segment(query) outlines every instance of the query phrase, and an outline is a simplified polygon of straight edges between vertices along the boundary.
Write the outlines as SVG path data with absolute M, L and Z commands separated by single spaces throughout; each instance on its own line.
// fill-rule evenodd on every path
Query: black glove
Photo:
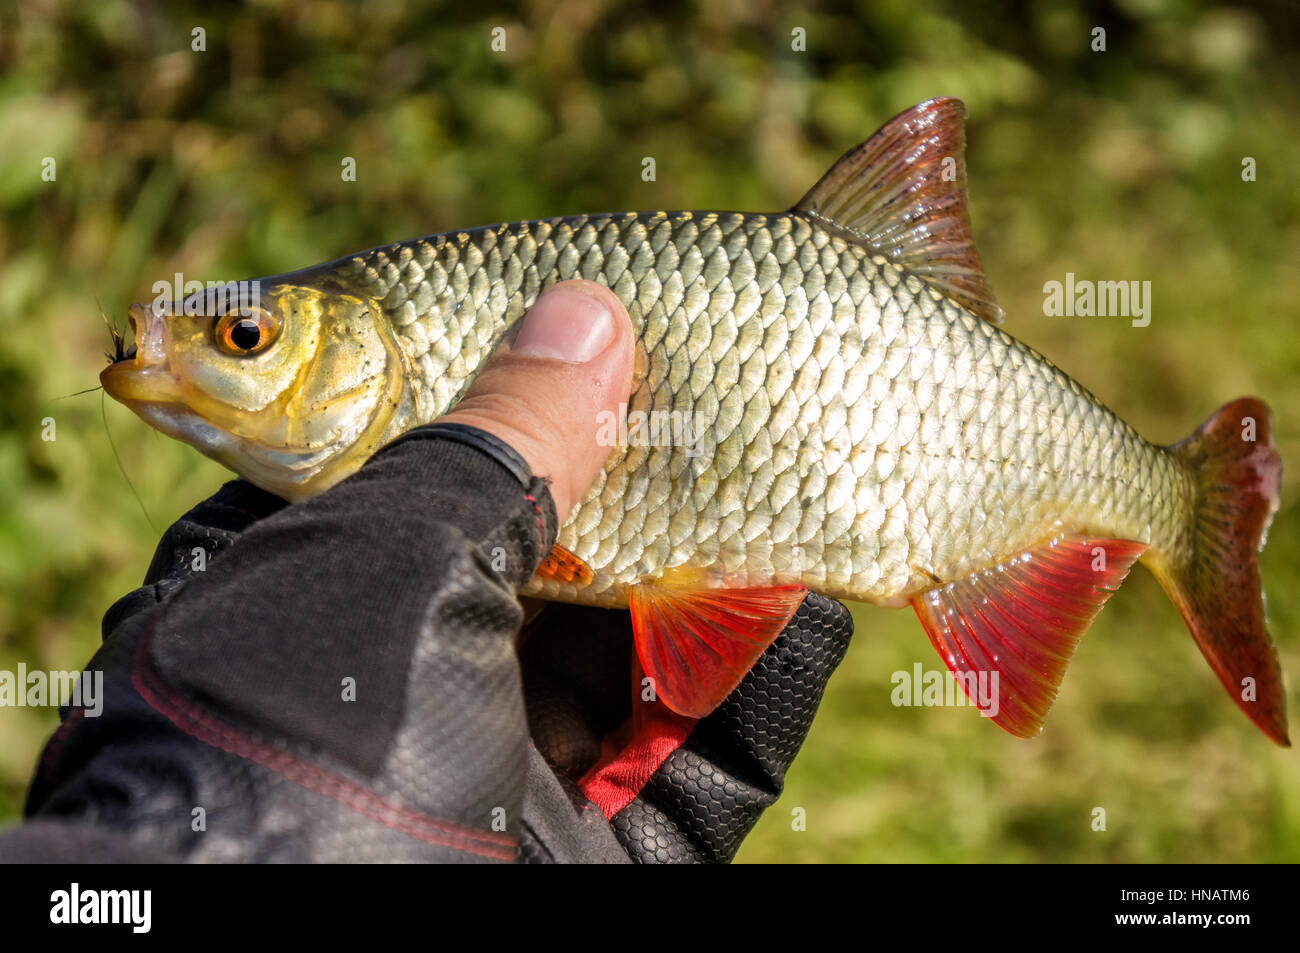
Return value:
M 249 861 L 636 860 L 729 859 L 763 808 L 773 800 L 851 633 L 849 614 L 836 603 L 812 595 L 733 695 L 707 719 L 688 725 L 663 711 L 671 732 L 655 736 L 654 721 L 625 750 L 607 742 L 630 714 L 630 634 L 627 613 L 552 605 L 516 652 L 523 612 L 515 596 L 555 541 L 555 511 L 548 491 L 508 446 L 481 431 L 436 424 L 407 433 L 339 486 L 295 507 L 237 480 L 182 518 L 165 534 L 143 587 L 120 600 L 104 618 L 105 643 L 88 668 L 105 672 L 104 710 L 98 718 L 70 709 L 46 749 L 29 794 L 27 823 L 0 836 L 0 859 Z M 624 803 L 609 820 L 582 795 L 582 777 L 603 755 L 605 774 L 623 778 Z M 487 557 L 498 547 L 508 555 L 504 574 Z
M 638 685 L 629 684 L 633 641 L 628 612 L 558 604 L 549 605 L 521 653 L 526 702 L 533 741 L 569 795 L 572 810 L 580 817 L 596 813 L 588 795 L 602 802 L 619 845 L 637 862 L 730 861 L 760 815 L 780 794 L 786 772 L 807 735 L 827 681 L 843 657 L 852 633 L 852 617 L 839 603 L 811 592 L 783 631 L 720 708 L 698 722 L 676 716 L 659 706 L 659 715 L 637 736 L 622 739 Z M 582 845 L 573 845 L 565 812 L 535 796 L 525 810 L 524 856 L 528 859 L 582 860 Z M 603 751 L 608 763 L 600 778 L 590 776 Z M 530 778 L 530 795 L 549 786 L 543 778 Z

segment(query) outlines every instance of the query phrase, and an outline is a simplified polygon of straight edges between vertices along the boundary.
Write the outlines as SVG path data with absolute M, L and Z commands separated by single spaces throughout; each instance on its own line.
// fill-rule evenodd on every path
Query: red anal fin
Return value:
M 536 577 L 560 583 L 582 586 L 591 583 L 594 577 L 592 571 L 585 562 L 562 546 L 556 545 L 538 567 L 535 573 Z
M 752 588 L 711 589 L 703 586 L 702 579 L 672 581 L 644 581 L 629 588 L 629 602 L 638 657 L 660 700 L 678 714 L 700 719 L 712 712 L 738 685 L 766 648 L 775 640 L 802 602 L 807 590 L 800 584 Z
M 1000 727 L 1019 738 L 1031 737 L 1040 731 L 1080 638 L 1146 547 L 1139 542 L 1062 536 L 1016 555 L 995 566 L 919 594 L 911 601 L 929 638 L 969 698 Z

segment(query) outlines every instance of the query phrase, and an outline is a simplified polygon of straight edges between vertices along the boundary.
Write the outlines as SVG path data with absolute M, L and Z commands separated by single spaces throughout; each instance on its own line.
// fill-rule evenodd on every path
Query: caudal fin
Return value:
M 1168 448 L 1186 466 L 1196 485 L 1189 549 L 1178 558 L 1152 549 L 1145 558 L 1186 622 L 1199 648 L 1235 702 L 1268 737 L 1280 745 L 1289 746 L 1282 675 L 1275 649 L 1267 631 L 1256 554 L 1261 550 L 1272 515 L 1278 507 L 1282 462 L 1272 442 L 1269 408 L 1256 398 L 1241 398 L 1220 408 L 1191 437 Z

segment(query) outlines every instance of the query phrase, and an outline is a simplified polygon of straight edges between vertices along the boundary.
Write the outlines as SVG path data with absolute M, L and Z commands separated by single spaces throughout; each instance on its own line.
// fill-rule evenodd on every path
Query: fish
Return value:
M 630 610 L 637 660 L 657 701 L 682 718 L 703 718 L 732 692 L 811 590 L 833 598 L 914 610 L 928 638 L 970 698 L 995 675 L 997 726 L 1020 738 L 1040 732 L 1081 636 L 1137 561 L 1152 571 L 1184 619 L 1197 646 L 1237 705 L 1274 743 L 1289 745 L 1281 667 L 1267 628 L 1257 558 L 1279 500 L 1281 468 L 1267 405 L 1251 396 L 1229 402 L 1179 444 L 1153 445 L 1052 362 L 998 327 L 1003 317 L 974 244 L 966 193 L 964 104 L 939 97 L 905 110 L 840 158 L 797 204 L 785 212 L 665 211 L 589 214 L 493 225 L 399 242 L 236 287 L 224 302 L 215 288 L 129 310 L 135 340 L 100 375 L 105 390 L 158 430 L 190 444 L 263 489 L 297 502 L 340 482 L 397 435 L 448 412 L 545 287 L 572 277 L 603 283 L 625 303 L 638 339 L 633 388 L 600 478 L 573 509 L 523 596 Z

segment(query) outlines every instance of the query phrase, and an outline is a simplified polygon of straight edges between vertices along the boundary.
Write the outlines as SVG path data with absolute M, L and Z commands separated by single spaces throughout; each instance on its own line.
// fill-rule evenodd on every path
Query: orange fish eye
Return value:
M 279 321 L 264 308 L 242 308 L 228 313 L 218 320 L 214 330 L 215 342 L 226 352 L 235 356 L 248 356 L 262 351 L 275 340 L 279 332 Z

